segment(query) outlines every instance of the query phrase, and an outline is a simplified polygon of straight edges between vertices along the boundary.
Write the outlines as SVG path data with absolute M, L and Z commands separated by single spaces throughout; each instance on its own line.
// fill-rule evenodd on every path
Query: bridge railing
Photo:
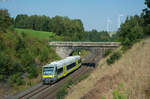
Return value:
M 120 42 L 50 42 L 50 45 L 55 46 L 88 46 L 86 47 L 90 46 L 88 47 L 97 46 L 120 46 Z

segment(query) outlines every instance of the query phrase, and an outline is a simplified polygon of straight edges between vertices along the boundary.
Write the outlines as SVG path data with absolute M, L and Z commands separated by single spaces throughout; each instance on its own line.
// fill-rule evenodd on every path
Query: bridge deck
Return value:
M 50 42 L 49 44 L 53 46 L 66 47 L 72 46 L 73 47 L 101 47 L 110 46 L 111 48 L 111 46 L 115 47 L 116 45 L 116 47 L 120 45 L 120 42 Z

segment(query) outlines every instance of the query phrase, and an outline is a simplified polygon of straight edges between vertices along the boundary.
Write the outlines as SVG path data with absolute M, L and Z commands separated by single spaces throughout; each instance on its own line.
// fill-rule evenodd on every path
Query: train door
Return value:
M 66 65 L 62 66 L 64 67 L 64 76 L 68 75 L 67 74 L 67 70 Z
M 76 59 L 76 67 L 78 64 L 78 59 Z
M 59 80 L 62 76 L 63 78 L 63 72 L 64 74 L 63 69 L 63 67 L 59 67 L 61 68 L 57 68 L 57 77 Z

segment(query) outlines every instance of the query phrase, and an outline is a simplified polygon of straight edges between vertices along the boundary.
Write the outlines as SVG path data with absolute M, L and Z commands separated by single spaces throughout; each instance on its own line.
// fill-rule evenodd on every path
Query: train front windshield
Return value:
M 46 75 L 53 75 L 54 73 L 54 67 L 44 67 L 43 70 L 43 74 Z

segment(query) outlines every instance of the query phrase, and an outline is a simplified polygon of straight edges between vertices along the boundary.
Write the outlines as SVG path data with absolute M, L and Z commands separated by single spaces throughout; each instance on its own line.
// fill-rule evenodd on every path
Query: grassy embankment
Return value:
M 55 36 L 55 34 L 51 32 L 40 31 L 37 31 L 29 29 L 22 29 L 16 28 L 15 30 L 19 33 L 24 33 L 31 36 L 36 38 L 41 39 L 50 40 L 48 39 Z
M 149 39 L 143 40 L 140 42 L 134 45 L 133 47 L 123 54 L 122 53 L 122 57 L 117 61 L 114 64 L 108 65 L 106 60 L 107 60 L 109 56 L 99 62 L 99 65 L 88 78 L 82 81 L 76 85 L 72 86 L 69 90 L 68 96 L 66 96 L 66 99 L 81 99 L 79 98 L 88 99 L 149 99 L 150 97 L 150 89 L 149 91 L 150 85 L 150 71 L 149 73 L 150 67 L 150 37 Z M 120 50 L 120 49 L 121 48 L 117 49 Z

